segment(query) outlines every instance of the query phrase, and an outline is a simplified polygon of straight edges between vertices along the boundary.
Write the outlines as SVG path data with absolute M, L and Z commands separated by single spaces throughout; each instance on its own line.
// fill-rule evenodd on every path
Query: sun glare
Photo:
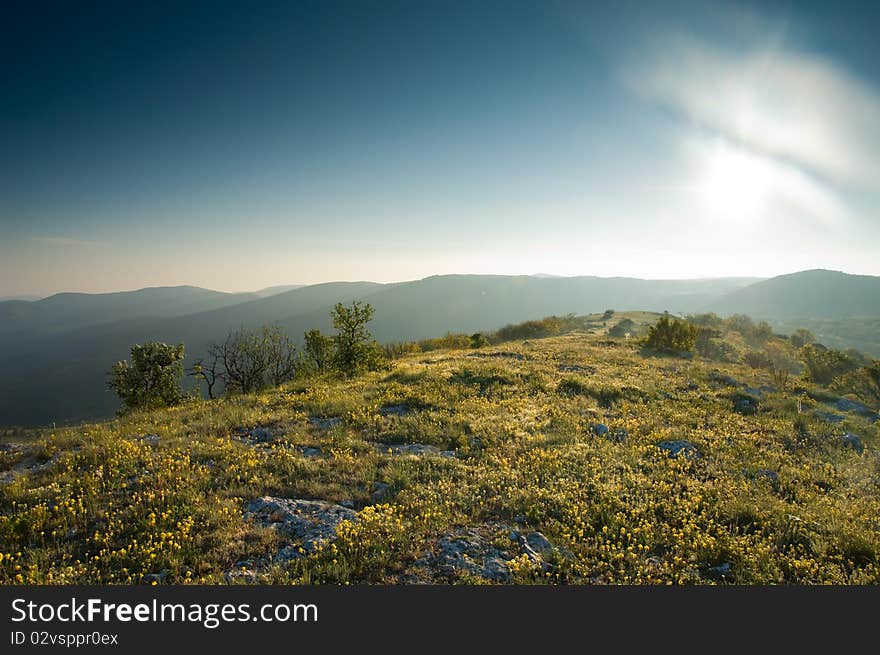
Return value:
M 742 223 L 752 222 L 760 216 L 766 204 L 770 190 L 769 186 L 772 173 L 760 158 L 741 148 L 728 145 L 717 145 L 708 156 L 703 169 L 698 187 L 701 203 L 711 218 L 727 222 Z

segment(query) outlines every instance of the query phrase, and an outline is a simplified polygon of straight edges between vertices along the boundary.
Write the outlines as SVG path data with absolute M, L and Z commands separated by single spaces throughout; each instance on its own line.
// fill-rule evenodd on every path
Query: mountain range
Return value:
M 106 386 L 107 372 L 114 362 L 127 357 L 130 345 L 148 340 L 185 343 L 189 364 L 234 329 L 277 322 L 296 339 L 307 329 L 331 330 L 329 313 L 335 302 L 368 301 L 376 311 L 370 328 L 379 342 L 421 339 L 456 332 L 491 331 L 507 324 L 557 314 L 584 314 L 608 309 L 664 311 L 679 314 L 713 311 L 722 315 L 740 313 L 767 320 L 780 329 L 821 326 L 820 337 L 837 347 L 856 347 L 880 357 L 880 277 L 850 275 L 836 271 L 812 270 L 767 279 L 733 278 L 687 280 L 649 280 L 630 278 L 458 275 L 433 276 L 421 280 L 384 284 L 369 282 L 335 282 L 302 286 L 273 287 L 252 293 L 224 293 L 190 286 L 151 288 L 127 292 L 100 294 L 62 293 L 37 301 L 13 300 L 0 302 L 0 421 L 0 425 L 45 425 L 112 416 L 118 403 Z

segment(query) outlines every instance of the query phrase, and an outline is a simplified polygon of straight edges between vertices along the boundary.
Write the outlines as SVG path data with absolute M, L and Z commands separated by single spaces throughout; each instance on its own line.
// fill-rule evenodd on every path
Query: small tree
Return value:
M 185 397 L 180 384 L 183 374 L 184 344 L 172 345 L 159 342 L 147 342 L 133 345 L 130 350 L 131 361 L 119 361 L 111 368 L 108 386 L 123 400 L 123 411 L 178 405 Z
M 331 312 L 333 325 L 337 332 L 333 339 L 335 349 L 334 358 L 337 368 L 348 377 L 352 377 L 362 370 L 377 368 L 381 359 L 382 353 L 381 348 L 373 341 L 372 336 L 366 326 L 372 318 L 374 311 L 372 305 L 353 301 L 350 307 L 345 307 L 342 303 L 338 303 Z
M 304 333 L 305 352 L 305 356 L 309 366 L 314 370 L 319 373 L 327 371 L 331 369 L 333 364 L 333 347 L 334 343 L 332 338 L 324 335 L 317 328 Z
M 266 351 L 259 333 L 242 328 L 229 334 L 223 343 L 213 345 L 210 350 L 212 356 L 216 358 L 222 367 L 224 379 L 228 390 L 244 393 L 249 393 L 264 387 L 264 377 L 269 365 Z
M 212 355 L 207 362 L 203 359 L 199 359 L 188 372 L 189 375 L 206 383 L 208 395 L 209 399 L 214 399 L 214 388 L 216 384 L 224 379 L 220 364 L 216 356 Z
M 474 349 L 478 349 L 489 345 L 489 339 L 482 333 L 478 332 L 470 335 L 470 348 Z
M 664 315 L 658 321 L 655 325 L 649 327 L 645 343 L 647 347 L 665 351 L 682 352 L 692 350 L 699 332 L 699 328 L 684 321 Z
M 278 386 L 290 380 L 295 376 L 298 365 L 295 345 L 290 338 L 281 328 L 279 324 L 275 323 L 271 326 L 263 326 L 261 335 L 260 344 L 264 352 L 267 380 L 271 385 Z

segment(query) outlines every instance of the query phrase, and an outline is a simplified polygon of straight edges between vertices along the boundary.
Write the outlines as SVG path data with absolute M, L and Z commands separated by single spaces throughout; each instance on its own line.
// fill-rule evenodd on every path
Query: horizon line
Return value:
M 108 295 L 139 292 L 160 289 L 180 289 L 187 288 L 232 295 L 258 294 L 272 288 L 289 286 L 299 288 L 311 287 L 327 284 L 367 284 L 388 285 L 412 283 L 440 277 L 490 277 L 552 279 L 560 280 L 565 279 L 591 278 L 612 280 L 617 279 L 639 280 L 659 282 L 729 280 L 738 280 L 747 279 L 759 281 L 814 271 L 822 271 L 854 276 L 880 277 L 880 275 L 847 272 L 842 270 L 820 267 L 793 271 L 770 276 L 738 275 L 723 275 L 688 277 L 647 277 L 620 275 L 598 275 L 592 274 L 570 275 L 560 275 L 544 273 L 522 274 L 487 273 L 450 273 L 434 274 L 423 277 L 379 282 L 368 280 L 328 280 L 308 283 L 272 284 L 256 289 L 234 290 L 223 290 L 187 283 L 150 285 L 138 288 L 96 291 L 56 291 L 49 293 L 17 293 L 6 296 L 0 296 L 0 302 L 37 302 L 61 295 Z

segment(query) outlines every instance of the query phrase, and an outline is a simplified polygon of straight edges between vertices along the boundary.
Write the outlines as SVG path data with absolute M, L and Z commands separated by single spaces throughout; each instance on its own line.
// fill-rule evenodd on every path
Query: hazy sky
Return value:
M 880 275 L 880 38 L 880 3 L 780 2 L 768 3 L 382 2 L 139 3 L 25 3 L 4 15 L 0 51 L 0 295 L 78 290 L 103 291 L 185 283 L 237 292 L 276 284 L 361 279 L 392 281 L 445 273 L 548 273 L 653 277 L 766 276 L 817 267 Z

